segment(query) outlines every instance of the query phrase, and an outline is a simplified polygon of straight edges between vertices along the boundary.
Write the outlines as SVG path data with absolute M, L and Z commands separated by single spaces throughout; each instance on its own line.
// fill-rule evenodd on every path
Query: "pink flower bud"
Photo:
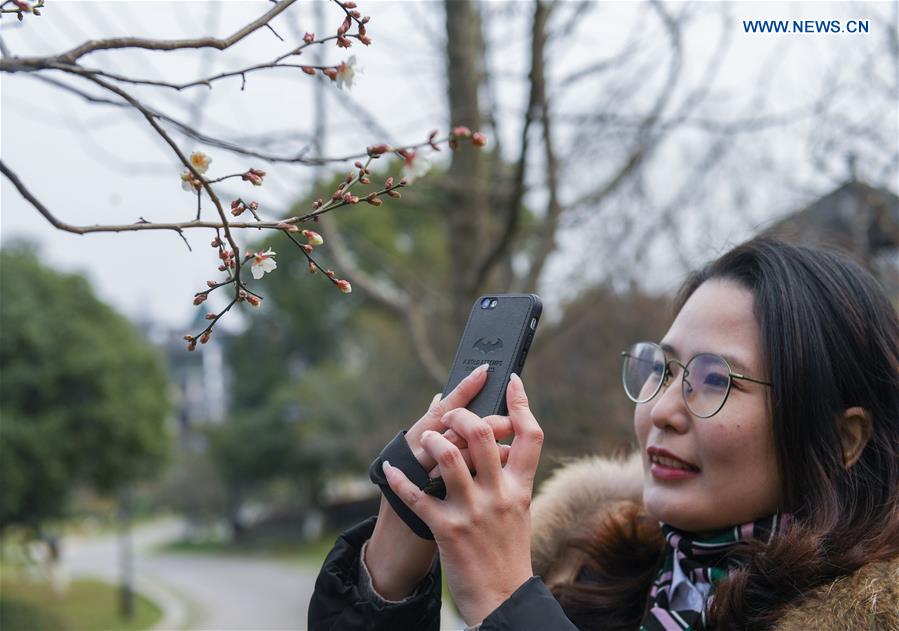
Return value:
M 483 133 L 479 132 L 475 132 L 472 136 L 472 142 L 474 146 L 479 147 L 484 147 L 487 143 L 487 138 Z
M 359 19 L 361 18 L 361 14 L 359 11 L 353 10 L 350 15 L 354 18 Z
M 388 188 L 392 187 L 394 183 L 394 178 L 391 176 L 390 178 L 389 176 L 385 182 L 385 187 Z
M 230 211 L 233 216 L 240 216 L 246 209 L 245 207 L 241 206 L 240 207 L 234 208 Z M 248 178 L 244 178 L 245 180 Z
M 334 271 L 329 269 L 330 270 L 326 270 L 325 273 L 328 277 L 333 279 L 335 277 L 335 273 Z
M 361 161 L 358 160 L 354 162 L 354 166 L 359 169 L 365 168 L 364 167 Z
M 366 185 L 371 183 L 371 181 L 368 177 L 362 176 L 361 176 L 359 180 L 360 183 L 362 184 L 366 184 Z
M 242 205 L 242 200 L 238 199 L 236 199 L 231 202 L 231 209 L 234 209 Z
M 352 24 L 351 16 L 347 15 L 344 19 L 337 31 L 337 35 L 341 36 L 345 35 L 350 28 Z
M 467 139 L 471 137 L 471 132 L 469 128 L 464 126 L 458 126 L 452 130 L 452 136 L 459 138 Z
M 193 301 L 194 306 L 195 305 L 199 305 L 203 303 L 207 298 L 207 296 L 205 293 L 201 293 L 196 295 Z
M 249 208 L 254 211 L 259 209 L 259 205 L 257 201 L 253 201 L 249 204 Z
M 323 205 L 323 201 L 322 199 L 318 199 L 312 204 L 313 209 L 317 210 L 318 209 Z
M 245 290 L 240 290 L 238 296 L 238 300 L 241 300 L 239 301 L 245 300 L 248 294 Z
M 206 314 L 205 319 L 209 320 L 213 320 L 216 318 L 216 314 L 214 312 L 210 312 Z
M 311 253 L 314 249 L 312 245 L 306 244 L 304 244 L 300 247 L 302 247 L 303 251 L 307 253 Z
M 401 179 L 399 183 L 399 186 L 403 186 L 401 187 L 407 186 L 408 182 L 407 177 L 406 179 L 405 177 Z
M 254 258 L 255 254 L 251 252 L 247 251 L 249 252 L 245 252 L 245 259 L 247 259 Z
M 363 25 L 364 24 L 367 24 L 370 20 L 371 19 L 370 16 L 364 16 L 361 21 Z
M 247 302 L 248 302 L 254 307 L 259 307 L 261 304 L 261 299 L 254 295 L 250 294 L 246 297 Z
M 345 9 L 353 9 L 357 8 L 357 4 L 353 1 L 349 1 L 344 4 Z
M 298 232 L 299 228 L 294 224 L 289 224 L 285 222 L 279 222 L 276 226 L 276 228 L 290 232 Z
M 314 68 L 307 66 L 301 66 L 301 70 L 308 75 L 315 75 L 316 71 Z
M 397 199 L 401 197 L 401 194 L 397 191 L 393 189 L 386 192 L 392 198 Z
M 217 286 L 217 284 L 216 282 L 212 280 L 208 280 L 207 283 L 206 283 L 209 288 L 213 288 Z
M 194 337 L 188 334 L 183 336 L 183 339 L 187 341 L 191 341 L 195 338 Z
M 367 151 L 368 155 L 373 156 L 378 156 L 390 150 L 389 146 L 386 144 L 377 144 L 379 145 L 368 146 Z
M 195 351 L 197 343 L 195 339 L 189 342 L 188 346 L 188 350 L 192 352 L 193 351 Z
M 383 200 L 374 193 L 371 193 L 366 197 L 366 201 L 370 204 L 374 206 L 379 206 L 383 204 Z
M 308 270 L 310 274 L 315 273 L 317 266 L 313 261 L 308 261 Z
M 211 330 L 207 330 L 201 335 L 200 340 L 199 340 L 201 344 L 206 344 L 210 338 L 211 334 Z
M 368 46 L 372 43 L 372 39 L 366 35 L 363 34 L 358 36 L 359 41 L 365 45 Z
M 223 264 L 218 266 L 218 271 L 224 271 L 228 268 Z
M 214 247 L 218 247 L 222 245 L 222 242 L 218 236 L 211 241 L 211 246 Z
M 308 32 L 306 32 L 303 37 L 303 41 L 308 44 L 313 42 L 315 40 L 315 36 L 314 33 Z
M 328 77 L 333 81 L 336 81 L 337 77 L 337 70 L 334 68 L 325 68 L 320 71 Z
M 315 246 L 319 246 L 323 244 L 323 240 L 320 234 L 316 232 L 307 229 L 302 231 L 303 235 L 311 245 Z
M 352 289 L 351 284 L 346 280 L 342 279 L 338 280 L 336 284 L 339 290 L 344 293 L 347 294 L 351 293 Z

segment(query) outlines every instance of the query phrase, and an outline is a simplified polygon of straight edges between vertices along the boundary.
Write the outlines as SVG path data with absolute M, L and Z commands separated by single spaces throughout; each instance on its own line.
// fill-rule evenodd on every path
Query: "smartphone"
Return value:
M 472 370 L 485 363 L 489 364 L 487 379 L 481 390 L 469 403 L 466 408 L 481 417 L 508 414 L 506 391 L 512 371 L 521 375 L 542 311 L 542 302 L 537 294 L 490 294 L 479 297 L 473 305 L 459 344 L 442 396 L 444 399 Z M 423 489 L 428 493 L 441 498 L 445 497 L 445 487 L 441 478 L 435 478 Z

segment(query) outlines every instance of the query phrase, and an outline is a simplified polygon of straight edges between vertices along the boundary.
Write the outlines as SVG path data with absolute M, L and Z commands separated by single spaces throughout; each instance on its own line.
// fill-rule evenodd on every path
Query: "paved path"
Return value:
M 157 602 L 164 609 L 164 618 L 156 627 L 158 631 L 191 629 L 209 631 L 268 630 L 305 630 L 308 605 L 318 570 L 279 561 L 238 557 L 168 553 L 156 554 L 153 550 L 160 544 L 180 536 L 183 526 L 176 520 L 166 520 L 138 527 L 133 531 L 135 588 Z M 119 576 L 118 542 L 114 535 L 91 538 L 67 538 L 63 543 L 63 562 L 66 572 L 72 576 L 96 576 L 115 583 Z M 441 629 L 463 629 L 464 625 L 447 606 L 443 606 Z

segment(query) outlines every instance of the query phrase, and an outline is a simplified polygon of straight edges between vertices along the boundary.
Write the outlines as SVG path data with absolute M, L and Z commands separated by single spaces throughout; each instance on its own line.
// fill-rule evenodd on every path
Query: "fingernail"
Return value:
M 488 363 L 484 363 L 477 367 L 474 372 L 478 372 L 477 373 L 485 371 L 489 368 L 490 364 Z
M 521 380 L 519 376 L 515 372 L 511 373 L 510 381 L 516 383 L 516 387 L 521 385 Z
M 392 466 L 390 465 L 388 460 L 384 460 L 383 462 L 382 460 L 382 468 L 386 476 L 390 474 L 388 473 L 392 470 Z

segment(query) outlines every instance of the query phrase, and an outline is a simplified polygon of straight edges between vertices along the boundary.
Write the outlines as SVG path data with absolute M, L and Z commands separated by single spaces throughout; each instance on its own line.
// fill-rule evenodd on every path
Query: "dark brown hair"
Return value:
M 768 546 L 758 541 L 749 548 L 748 562 L 717 585 L 710 613 L 710 627 L 728 629 L 769 629 L 789 605 L 818 585 L 854 571 L 866 563 L 895 557 L 899 552 L 899 318 L 875 278 L 842 254 L 760 238 L 743 243 L 687 278 L 675 303 L 677 312 L 701 284 L 712 279 L 732 281 L 753 292 L 755 316 L 761 330 L 762 358 L 770 382 L 769 405 L 785 504 L 783 510 L 795 516 L 792 527 Z M 590 563 L 593 580 L 610 583 L 602 588 L 565 586 L 557 589 L 561 604 L 569 603 L 586 628 L 638 628 L 640 617 L 629 613 L 627 622 L 607 609 L 617 582 L 619 598 L 627 599 L 622 590 L 633 589 L 645 599 L 653 577 L 647 557 L 639 556 L 628 581 L 615 580 L 615 571 L 621 564 L 607 547 L 618 544 L 628 554 L 627 526 L 621 525 L 595 534 L 597 539 L 608 536 L 608 542 L 593 541 Z M 846 470 L 837 419 L 850 407 L 864 407 L 872 420 L 872 433 L 855 464 Z M 596 602 L 591 614 L 585 590 L 592 590 Z M 655 537 L 645 528 L 646 542 Z

